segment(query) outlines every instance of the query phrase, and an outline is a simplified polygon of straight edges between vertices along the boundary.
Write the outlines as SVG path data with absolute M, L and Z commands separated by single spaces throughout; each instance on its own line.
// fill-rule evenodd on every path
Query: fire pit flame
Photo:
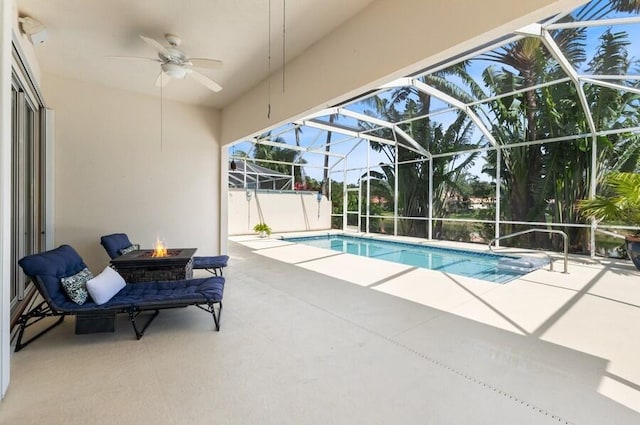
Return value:
M 166 246 L 165 246 L 164 242 L 157 238 L 154 246 L 154 250 L 152 256 L 153 257 L 165 257 L 168 255 Z

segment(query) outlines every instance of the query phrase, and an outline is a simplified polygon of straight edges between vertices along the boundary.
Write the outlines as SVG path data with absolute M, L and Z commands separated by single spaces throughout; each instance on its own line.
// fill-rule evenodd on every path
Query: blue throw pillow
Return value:
M 84 304 L 88 296 L 88 292 L 86 286 L 86 282 L 94 277 L 89 268 L 85 268 L 77 274 L 67 277 L 61 278 L 61 284 L 70 299 L 79 305 Z

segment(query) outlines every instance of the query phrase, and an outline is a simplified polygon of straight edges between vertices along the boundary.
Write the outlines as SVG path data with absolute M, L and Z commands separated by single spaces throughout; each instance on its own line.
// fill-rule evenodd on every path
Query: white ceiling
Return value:
M 192 80 L 172 80 L 163 90 L 163 97 L 185 102 L 222 108 L 268 76 L 269 2 L 271 1 L 271 72 L 282 66 L 283 39 L 283 5 L 286 18 L 286 60 L 289 61 L 363 9 L 373 0 L 289 0 L 285 3 L 281 0 L 17 0 L 20 16 L 29 16 L 42 22 L 47 28 L 48 40 L 34 48 L 42 71 L 71 78 L 156 96 L 160 96 L 160 89 L 153 85 L 160 69 L 158 63 L 110 58 L 108 56 L 137 56 L 155 58 L 156 52 L 139 38 L 140 34 L 164 42 L 163 33 L 174 33 L 182 38 L 181 48 L 190 57 L 207 57 L 224 61 L 223 69 L 202 71 L 223 86 L 222 92 L 213 93 Z

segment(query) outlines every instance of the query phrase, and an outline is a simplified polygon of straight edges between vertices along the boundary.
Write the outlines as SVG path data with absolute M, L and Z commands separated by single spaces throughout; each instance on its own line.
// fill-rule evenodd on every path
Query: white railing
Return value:
M 563 236 L 564 247 L 563 251 L 564 265 L 564 269 L 563 273 L 568 273 L 568 237 L 566 233 L 562 231 L 558 230 L 544 229 L 530 229 L 522 231 L 513 233 L 495 238 L 488 243 L 489 251 L 494 252 L 492 245 L 496 242 L 505 239 L 526 234 L 536 232 L 542 233 L 559 234 Z M 553 271 L 553 260 L 552 256 L 547 253 L 543 253 L 548 256 L 550 260 L 550 271 Z M 521 252 L 527 252 L 526 250 Z

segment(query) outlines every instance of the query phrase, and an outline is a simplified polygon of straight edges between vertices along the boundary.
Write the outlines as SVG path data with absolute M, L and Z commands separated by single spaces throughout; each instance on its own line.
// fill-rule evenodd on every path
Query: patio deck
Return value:
M 230 244 L 231 263 L 226 272 L 225 308 L 220 334 L 212 331 L 211 317 L 194 308 L 163 311 L 142 340 L 136 342 L 123 315 L 114 334 L 74 335 L 72 319 L 11 358 L 11 384 L 6 398 L 0 405 L 0 423 L 135 424 L 496 424 L 633 424 L 640 420 L 640 276 L 629 262 L 595 262 L 585 258 L 571 258 L 569 274 L 539 270 L 505 286 L 273 240 L 243 237 Z

